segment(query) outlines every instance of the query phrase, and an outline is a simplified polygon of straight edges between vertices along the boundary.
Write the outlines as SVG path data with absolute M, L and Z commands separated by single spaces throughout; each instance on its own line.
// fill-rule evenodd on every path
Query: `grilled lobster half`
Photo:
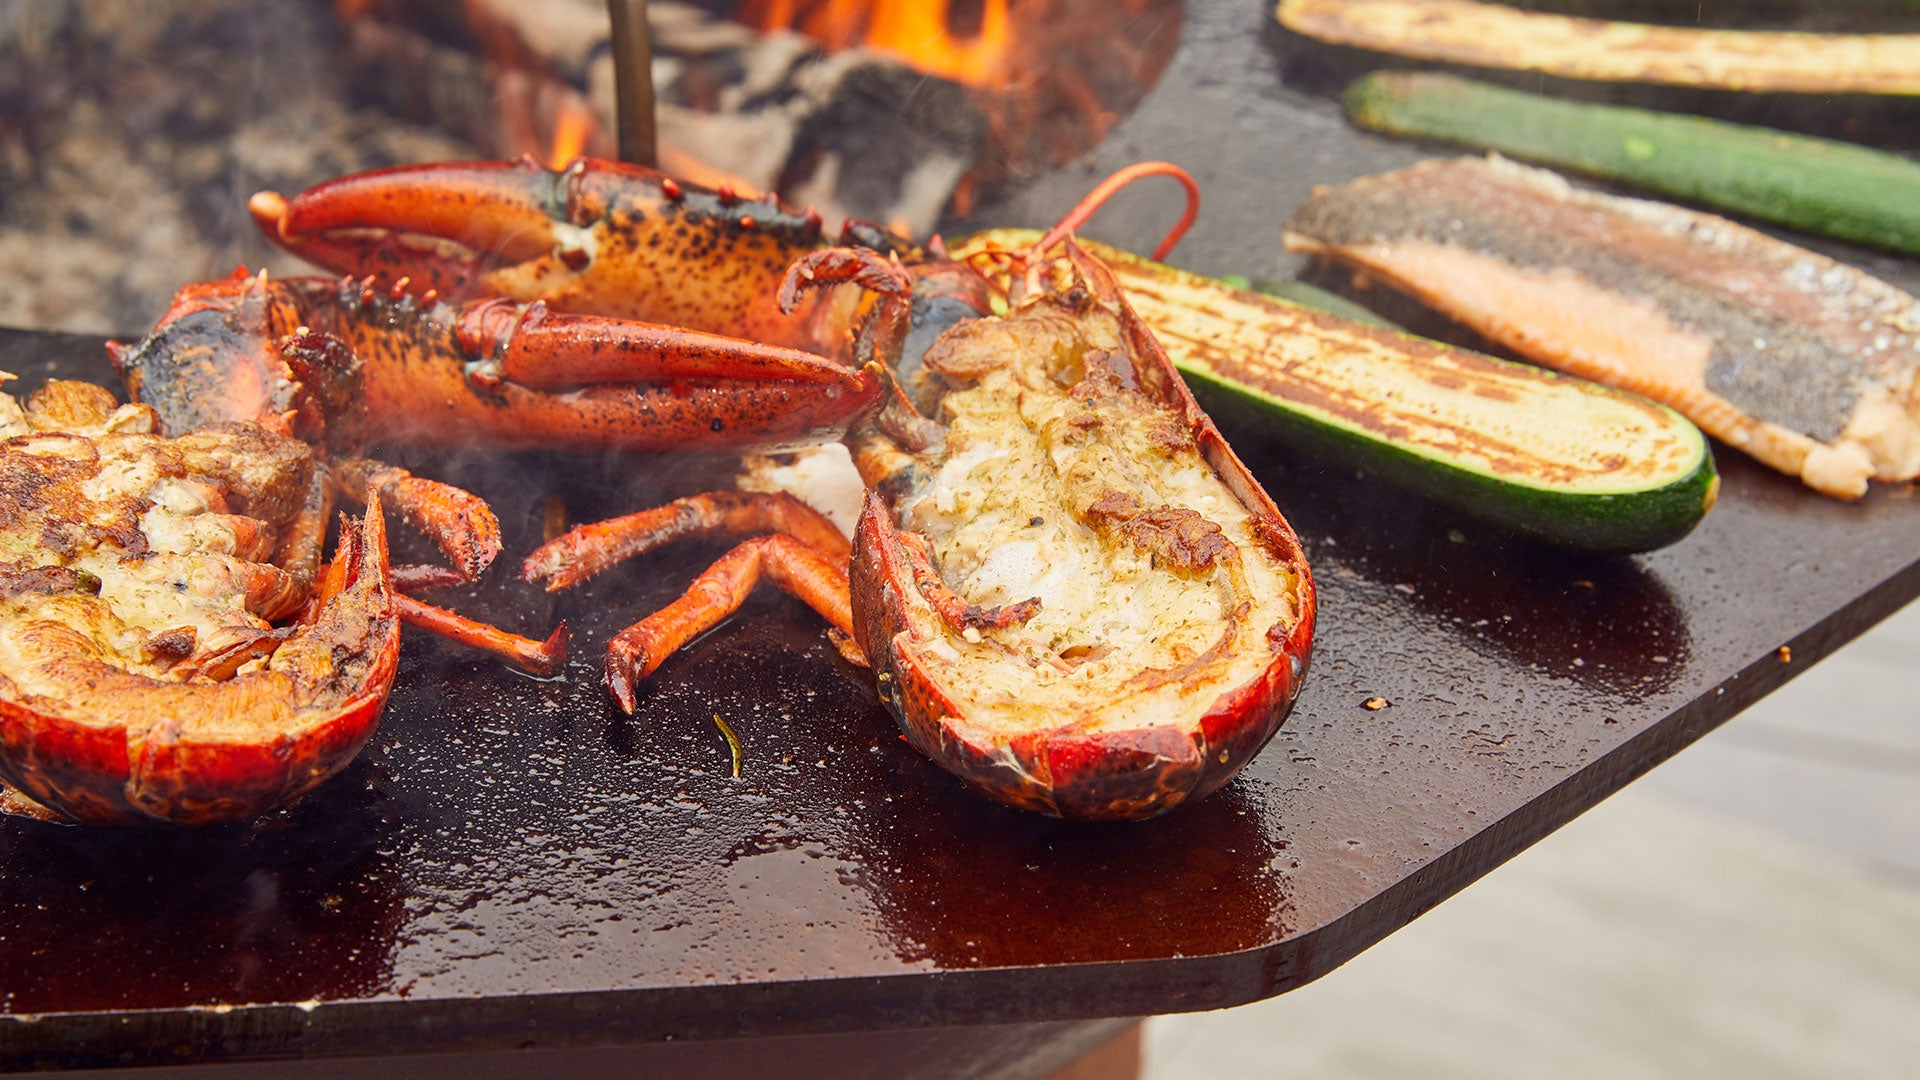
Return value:
M 295 798 L 344 767 L 370 736 L 395 674 L 400 628 L 388 577 L 384 527 L 377 497 L 357 525 L 346 523 L 333 562 L 317 567 L 321 521 L 313 514 L 311 447 L 256 426 L 235 424 L 173 438 L 160 436 L 151 408 L 117 405 L 109 391 L 88 384 L 55 381 L 21 404 L 0 393 L 0 781 L 0 807 L 106 824 L 201 824 L 247 817 Z M 8 784 L 38 805 L 23 806 Z
M 1159 344 L 1126 304 L 1106 268 L 1067 239 L 1059 260 L 1043 260 L 1015 281 L 1006 316 L 959 323 L 927 349 L 916 395 L 939 420 L 939 432 L 906 447 L 876 429 L 855 440 L 856 458 L 871 488 L 855 538 L 851 577 L 856 638 L 876 669 L 880 693 L 914 746 L 983 792 L 1012 805 L 1070 818 L 1142 818 L 1206 794 L 1235 775 L 1279 727 L 1304 675 L 1314 620 L 1312 583 L 1297 538 L 1197 405 Z

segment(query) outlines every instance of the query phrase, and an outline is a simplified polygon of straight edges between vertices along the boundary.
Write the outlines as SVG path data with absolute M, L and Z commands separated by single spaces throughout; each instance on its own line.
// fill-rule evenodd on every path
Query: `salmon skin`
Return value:
M 1537 363 L 1649 396 L 1683 413 L 1709 434 L 1828 495 L 1852 499 L 1865 493 L 1869 478 L 1904 482 L 1920 474 L 1920 301 L 1871 275 L 1718 217 L 1663 204 L 1579 191 L 1555 174 L 1494 157 L 1435 160 L 1318 191 L 1289 218 L 1283 235 L 1290 250 L 1328 257 L 1401 290 Z

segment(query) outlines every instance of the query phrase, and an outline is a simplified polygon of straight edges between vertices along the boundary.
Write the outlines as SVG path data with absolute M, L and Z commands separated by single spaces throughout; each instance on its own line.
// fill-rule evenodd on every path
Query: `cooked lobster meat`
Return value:
M 914 396 L 939 421 L 939 438 L 915 450 L 876 430 L 854 445 L 871 490 L 856 535 L 852 574 L 856 637 L 877 670 L 881 694 L 914 745 L 977 788 L 1013 805 L 1071 818 L 1145 818 L 1206 794 L 1233 776 L 1276 731 L 1304 675 L 1314 618 L 1312 582 L 1295 535 L 1190 396 L 1164 351 L 1124 300 L 1105 267 L 1068 240 L 1061 255 L 1015 283 L 1005 317 L 961 322 L 928 348 Z
M 306 443 L 242 423 L 167 438 L 158 434 L 153 409 L 119 404 L 107 390 L 55 380 L 25 403 L 0 393 L 0 721 L 0 780 L 59 815 L 87 822 L 200 824 L 246 817 L 299 796 L 343 767 L 371 734 L 394 675 L 400 627 L 387 575 L 383 520 L 376 499 L 358 524 L 346 524 L 332 564 L 316 566 L 323 524 L 313 512 L 314 453 Z

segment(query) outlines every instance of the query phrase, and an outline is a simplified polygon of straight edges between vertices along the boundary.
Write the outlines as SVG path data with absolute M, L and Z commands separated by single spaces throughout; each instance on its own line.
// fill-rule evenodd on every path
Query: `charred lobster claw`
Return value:
M 137 405 L 114 409 L 110 393 L 85 384 L 55 382 L 35 396 L 24 411 L 0 394 L 0 485 L 13 508 L 0 520 L 0 586 L 0 808 L 23 809 L 7 785 L 58 816 L 91 823 L 196 825 L 244 818 L 294 799 L 343 767 L 371 735 L 395 673 L 400 627 L 389 582 L 384 524 L 377 496 L 358 523 L 346 521 L 335 558 L 317 573 L 299 562 L 318 552 L 307 498 L 314 458 L 306 445 L 247 424 L 226 425 L 171 440 L 154 434 L 151 414 Z
M 788 265 L 823 244 L 821 219 L 816 212 L 792 213 L 775 203 L 687 185 L 644 167 L 581 158 L 556 172 L 526 157 L 516 161 L 399 166 L 332 180 L 289 199 L 268 191 L 254 196 L 249 208 L 269 240 L 330 270 L 385 285 L 407 277 L 414 288 L 462 298 L 493 296 L 545 303 L 551 309 L 725 334 L 729 337 L 829 352 L 838 348 L 850 311 L 817 320 L 781 312 L 775 294 Z

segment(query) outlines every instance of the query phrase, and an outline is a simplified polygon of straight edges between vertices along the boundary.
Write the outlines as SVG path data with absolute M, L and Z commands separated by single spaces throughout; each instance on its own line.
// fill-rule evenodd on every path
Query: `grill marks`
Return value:
M 1603 489 L 1631 484 L 1671 468 L 1670 446 L 1648 434 L 1665 431 L 1669 421 L 1660 407 L 1627 394 L 1594 399 L 1516 365 L 1400 334 L 1383 343 L 1380 333 L 1293 304 L 1225 307 L 1216 294 L 1186 286 L 1178 276 L 1152 272 L 1118 259 L 1113 266 L 1133 306 L 1152 322 L 1160 339 L 1177 345 L 1183 360 L 1205 373 L 1251 387 L 1325 420 L 1382 439 L 1431 447 L 1441 453 L 1471 461 L 1489 474 Z M 1635 445 L 1637 454 L 1595 453 L 1583 440 L 1565 438 L 1562 426 L 1549 420 L 1567 408 L 1572 398 L 1585 410 L 1605 409 L 1604 423 L 1619 436 L 1612 445 Z M 1410 395 L 1407 387 L 1425 382 L 1433 391 Z

